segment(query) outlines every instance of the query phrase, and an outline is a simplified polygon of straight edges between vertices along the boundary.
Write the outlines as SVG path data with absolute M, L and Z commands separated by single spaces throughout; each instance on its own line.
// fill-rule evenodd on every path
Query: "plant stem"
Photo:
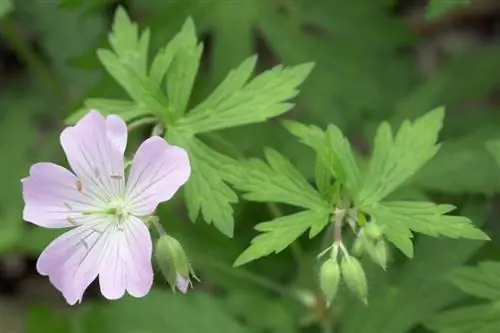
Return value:
M 158 122 L 158 118 L 156 117 L 144 117 L 130 123 L 127 127 L 129 132 L 134 130 L 145 125 L 149 125 Z

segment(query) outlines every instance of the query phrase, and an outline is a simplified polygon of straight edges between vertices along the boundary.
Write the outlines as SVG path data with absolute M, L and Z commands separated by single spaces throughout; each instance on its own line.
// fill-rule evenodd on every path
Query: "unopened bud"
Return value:
M 361 264 L 355 257 L 350 256 L 346 257 L 343 257 L 341 263 L 341 269 L 343 278 L 348 288 L 366 304 L 367 304 L 367 282 L 365 273 Z
M 319 279 L 320 287 L 328 306 L 329 306 L 331 302 L 337 293 L 341 276 L 340 267 L 337 261 L 331 258 L 323 263 L 320 269 L 319 275 Z
M 370 250 L 368 253 L 373 262 L 379 265 L 385 270 L 387 266 L 388 252 L 387 245 L 385 241 L 383 240 L 379 240 Z
M 368 237 L 373 239 L 376 240 L 380 239 L 383 235 L 383 232 L 381 227 L 377 224 L 373 222 L 369 222 L 371 223 L 367 223 L 364 228 L 364 231 Z
M 156 260 L 165 278 L 175 291 L 175 288 L 186 294 L 188 288 L 191 284 L 190 275 L 196 278 L 189 262 L 186 254 L 181 244 L 174 238 L 168 235 L 162 235 L 156 244 L 155 255 Z
M 368 241 L 365 234 L 360 234 L 355 240 L 352 247 L 352 253 L 356 256 L 360 257 L 367 248 L 367 243 Z

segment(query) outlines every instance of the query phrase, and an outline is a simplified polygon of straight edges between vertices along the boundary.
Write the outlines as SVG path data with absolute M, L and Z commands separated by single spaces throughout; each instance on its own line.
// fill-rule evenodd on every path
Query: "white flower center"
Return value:
M 110 203 L 109 207 L 111 207 L 109 209 L 106 213 L 110 215 L 116 216 L 120 220 L 121 220 L 127 217 L 130 213 L 130 208 L 128 204 L 125 200 L 119 199 Z

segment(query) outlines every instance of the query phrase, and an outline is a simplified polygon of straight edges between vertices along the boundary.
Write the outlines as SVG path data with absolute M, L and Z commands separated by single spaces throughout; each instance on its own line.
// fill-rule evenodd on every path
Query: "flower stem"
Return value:
M 130 123 L 127 127 L 127 128 L 129 132 L 141 127 L 145 125 L 149 125 L 158 122 L 158 118 L 156 117 L 144 117 Z

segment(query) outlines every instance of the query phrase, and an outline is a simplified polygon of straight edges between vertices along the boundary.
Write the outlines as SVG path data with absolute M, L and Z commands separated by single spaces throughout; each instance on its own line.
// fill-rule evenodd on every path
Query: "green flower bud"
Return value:
M 197 279 L 188 260 L 187 256 L 181 244 L 174 238 L 168 235 L 162 235 L 156 243 L 155 254 L 156 261 L 164 276 L 167 281 L 172 287 L 173 290 L 177 289 L 184 293 L 187 292 L 188 286 L 191 285 L 190 275 Z
M 355 256 L 359 256 L 362 255 L 365 250 L 366 245 L 365 247 L 366 238 L 365 240 L 363 236 L 356 238 L 352 247 L 352 252 Z
M 367 304 L 367 281 L 365 273 L 361 264 L 355 257 L 350 256 L 346 257 L 343 257 L 341 263 L 341 270 L 343 278 L 348 288 L 358 297 L 363 301 L 363 303 Z
M 385 270 L 386 270 L 388 257 L 388 251 L 386 242 L 383 240 L 379 240 L 370 250 L 368 253 L 373 262 L 379 265 Z
M 320 288 L 328 305 L 328 307 L 335 296 L 338 290 L 339 284 L 341 277 L 340 267 L 337 260 L 330 258 L 324 262 L 320 268 L 319 277 Z
M 371 222 L 366 224 L 363 230 L 369 238 L 376 240 L 380 239 L 383 235 L 383 232 L 381 227 L 375 223 L 373 222 Z

